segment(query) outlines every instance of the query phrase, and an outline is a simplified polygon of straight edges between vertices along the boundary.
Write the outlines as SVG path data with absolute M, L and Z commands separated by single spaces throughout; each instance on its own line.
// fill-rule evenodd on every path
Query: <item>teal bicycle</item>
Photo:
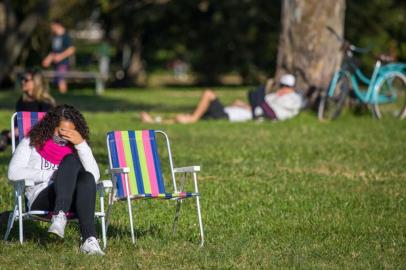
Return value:
M 402 63 L 389 63 L 390 57 L 386 56 L 381 56 L 376 62 L 371 77 L 366 76 L 355 63 L 354 57 L 354 53 L 364 53 L 368 51 L 368 48 L 359 48 L 353 45 L 341 37 L 331 28 L 327 28 L 342 44 L 342 49 L 344 52 L 344 58 L 340 69 L 333 75 L 328 88 L 321 96 L 318 111 L 318 116 L 319 120 L 336 119 L 341 113 L 349 96 L 353 96 L 362 104 L 366 104 L 372 108 L 373 115 L 379 119 L 386 118 L 396 118 L 403 119 L 406 115 L 406 64 Z

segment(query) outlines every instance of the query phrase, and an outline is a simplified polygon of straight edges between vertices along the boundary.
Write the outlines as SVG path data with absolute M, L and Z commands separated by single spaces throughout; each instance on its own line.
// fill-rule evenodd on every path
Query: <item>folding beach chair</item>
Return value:
M 195 166 L 178 168 L 174 168 L 173 164 L 168 136 L 163 131 L 145 130 L 137 131 L 112 131 L 107 134 L 107 144 L 110 170 L 113 182 L 113 190 L 110 194 L 109 205 L 107 212 L 107 228 L 108 228 L 110 213 L 114 201 L 127 201 L 130 223 L 132 241 L 135 245 L 135 239 L 132 212 L 131 200 L 142 199 L 170 199 L 176 201 L 176 209 L 172 232 L 176 233 L 176 227 L 179 215 L 180 206 L 183 199 L 195 197 L 201 239 L 200 246 L 204 245 L 204 237 L 203 226 L 200 207 L 199 194 L 197 182 L 197 174 L 200 170 L 200 166 Z M 156 134 L 161 134 L 165 139 L 168 153 L 173 189 L 173 193 L 166 192 L 163 176 L 161 168 L 156 139 Z M 194 192 L 184 192 L 183 188 L 185 184 L 187 173 L 191 173 L 194 181 Z M 179 190 L 174 175 L 178 173 L 182 173 L 183 176 Z
M 30 218 L 49 222 L 52 214 L 47 211 L 30 211 L 23 205 L 25 201 L 24 199 L 23 201 L 25 188 L 36 184 L 32 181 L 26 180 L 22 180 L 18 181 L 10 181 L 14 186 L 14 207 L 12 212 L 9 217 L 7 228 L 4 238 L 5 242 L 7 240 L 15 221 L 19 220 L 19 238 L 21 245 L 23 242 L 23 220 Z M 44 112 L 15 112 L 11 118 L 12 148 L 13 154 L 19 141 L 21 141 L 35 124 L 42 119 L 45 114 Z M 104 199 L 104 191 L 111 189 L 112 185 L 111 181 L 106 180 L 104 181 L 99 181 L 97 185 L 97 190 L 99 194 L 100 202 L 100 211 L 95 213 L 95 216 L 101 219 L 103 245 L 105 249 L 107 243 L 105 222 Z M 18 141 L 15 140 L 15 124 L 17 125 L 18 131 Z M 74 217 L 74 213 L 69 213 L 68 218 Z

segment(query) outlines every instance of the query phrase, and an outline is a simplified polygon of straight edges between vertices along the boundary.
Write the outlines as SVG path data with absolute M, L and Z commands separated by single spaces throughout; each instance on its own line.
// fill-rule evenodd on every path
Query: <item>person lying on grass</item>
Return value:
M 202 95 L 198 104 L 193 113 L 189 114 L 179 114 L 173 119 L 164 120 L 163 123 L 181 123 L 183 124 L 194 123 L 202 119 L 227 119 L 232 122 L 241 122 L 251 120 L 255 118 L 267 118 L 271 120 L 284 120 L 296 116 L 299 112 L 302 105 L 302 98 L 294 89 L 295 83 L 295 79 L 293 75 L 287 74 L 281 77 L 279 84 L 279 89 L 273 93 L 263 94 L 263 96 L 255 99 L 250 98 L 250 104 L 240 100 L 236 100 L 229 106 L 224 106 L 220 101 L 215 92 L 210 89 L 205 90 Z M 145 123 L 152 123 L 159 122 L 146 112 L 141 112 L 141 121 Z
M 95 222 L 94 221 L 96 190 L 96 182 L 100 176 L 99 169 L 91 150 L 87 142 L 89 138 L 89 131 L 88 126 L 82 114 L 72 106 L 62 105 L 50 110 L 31 130 L 28 136 L 21 141 L 15 151 L 9 164 L 8 177 L 12 182 L 23 179 L 33 180 L 37 184 L 26 189 L 26 195 L 28 210 L 45 210 L 53 212 L 52 221 L 48 231 L 62 238 L 64 237 L 64 232 L 67 221 L 66 213 L 71 212 L 75 213 L 79 221 L 80 232 L 83 240 L 80 249 L 84 253 L 100 255 L 104 255 L 96 238 Z

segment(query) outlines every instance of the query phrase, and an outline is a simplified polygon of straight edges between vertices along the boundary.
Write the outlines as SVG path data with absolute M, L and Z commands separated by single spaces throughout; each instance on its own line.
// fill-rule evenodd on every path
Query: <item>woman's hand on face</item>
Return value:
M 59 132 L 62 137 L 70 142 L 75 145 L 82 143 L 84 140 L 80 133 L 77 131 L 73 129 L 59 129 Z

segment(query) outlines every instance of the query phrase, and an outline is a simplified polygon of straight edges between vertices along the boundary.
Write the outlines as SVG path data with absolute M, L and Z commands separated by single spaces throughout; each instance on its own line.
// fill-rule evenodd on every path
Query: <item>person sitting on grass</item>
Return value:
M 22 89 L 22 96 L 18 100 L 15 107 L 15 111 L 48 112 L 51 108 L 55 107 L 55 102 L 54 98 L 50 95 L 48 85 L 45 79 L 42 74 L 41 70 L 37 69 L 33 69 L 25 72 L 21 79 Z M 7 146 L 11 144 L 11 134 L 10 130 L 2 130 L 0 138 L 0 151 L 6 150 Z M 18 129 L 15 129 L 15 133 L 18 138 Z
M 74 212 L 78 218 L 81 236 L 83 240 L 80 249 L 84 253 L 100 255 L 104 255 L 96 238 L 94 215 L 95 211 L 96 183 L 100 175 L 98 166 L 87 142 L 89 138 L 89 131 L 88 126 L 82 114 L 72 106 L 66 105 L 60 105 L 49 111 L 31 130 L 28 136 L 21 141 L 15 151 L 9 164 L 8 177 L 11 181 L 26 179 L 32 180 L 37 184 L 26 189 L 27 208 L 31 210 L 46 210 L 52 212 L 52 222 L 48 231 L 62 238 L 64 237 L 64 232 L 67 221 L 66 213 Z
M 296 116 L 299 112 L 302 105 L 302 98 L 294 89 L 295 83 L 295 79 L 293 75 L 287 74 L 281 77 L 278 90 L 274 93 L 265 94 L 257 104 L 248 104 L 240 100 L 236 100 L 229 106 L 224 106 L 220 101 L 214 91 L 208 89 L 204 91 L 196 108 L 192 114 L 180 114 L 176 115 L 175 119 L 171 119 L 163 121 L 165 123 L 180 123 L 184 124 L 197 122 L 201 119 L 227 119 L 232 122 L 241 122 L 250 120 L 256 118 L 267 118 L 273 120 L 284 120 Z M 158 122 L 146 112 L 141 112 L 141 121 L 145 123 L 153 123 Z

